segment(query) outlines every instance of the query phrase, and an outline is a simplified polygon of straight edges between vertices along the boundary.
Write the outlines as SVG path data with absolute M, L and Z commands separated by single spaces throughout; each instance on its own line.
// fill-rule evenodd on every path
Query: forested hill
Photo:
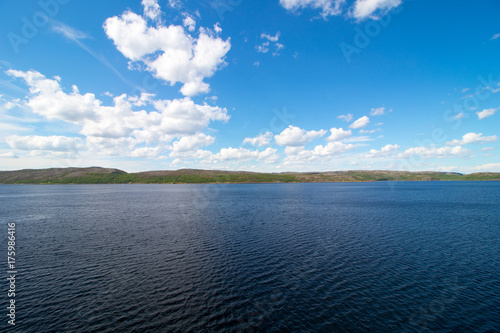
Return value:
M 134 173 L 128 173 L 121 170 L 95 167 L 87 168 L 63 168 L 41 169 L 30 169 L 15 171 L 0 171 L 0 184 L 117 184 L 140 183 L 155 183 L 159 184 L 172 183 L 295 183 L 318 182 L 356 182 L 379 181 L 435 181 L 442 180 L 453 181 L 466 180 L 470 181 L 487 180 L 500 180 L 500 173 L 491 173 L 487 172 L 464 175 L 459 173 L 441 172 L 376 171 L 346 171 L 324 172 L 309 172 L 301 173 L 295 172 L 273 173 L 261 173 L 241 171 L 229 171 L 184 169 L 173 171 L 154 171 Z

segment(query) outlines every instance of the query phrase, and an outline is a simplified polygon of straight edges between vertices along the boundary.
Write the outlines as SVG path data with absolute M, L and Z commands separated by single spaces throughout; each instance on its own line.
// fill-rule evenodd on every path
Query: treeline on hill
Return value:
M 178 183 L 189 184 L 218 183 L 278 183 L 297 182 L 296 178 L 290 175 L 270 174 L 227 175 L 178 175 L 156 176 L 146 176 L 132 173 L 116 174 L 101 174 L 95 173 L 77 177 L 62 178 L 28 179 L 19 180 L 10 183 L 15 184 L 131 184 L 135 183 L 144 184 L 174 184 Z
M 108 169 L 96 167 L 89 168 L 68 168 L 9 171 L 0 171 L 0 184 L 129 184 L 133 183 L 144 184 L 180 184 L 227 183 L 297 183 L 320 182 L 356 182 L 379 181 L 450 181 L 467 180 L 471 181 L 484 180 L 500 180 L 500 173 L 478 173 L 466 175 L 447 172 L 417 172 L 395 171 L 350 171 L 297 173 L 293 172 L 283 173 L 264 173 L 185 169 L 173 171 L 157 171 L 134 173 L 129 173 L 116 169 Z

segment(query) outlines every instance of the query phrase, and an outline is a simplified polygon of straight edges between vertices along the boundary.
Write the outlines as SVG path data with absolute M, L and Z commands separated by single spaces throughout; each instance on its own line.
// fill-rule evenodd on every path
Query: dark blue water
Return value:
M 10 186 L 0 186 L 1 233 L 0 252 L 6 263 L 7 222 L 15 222 L 17 239 L 16 330 L 24 332 L 411 332 L 500 332 L 500 182 L 414 182 L 384 183 L 334 184 L 184 185 Z M 8 282 L 4 279 L 1 308 L 6 309 Z M 7 310 L 0 310 L 1 328 L 7 329 Z

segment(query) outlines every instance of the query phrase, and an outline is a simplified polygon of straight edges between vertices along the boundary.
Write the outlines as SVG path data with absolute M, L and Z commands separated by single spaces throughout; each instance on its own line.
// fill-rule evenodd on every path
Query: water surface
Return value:
M 109 331 L 132 332 L 347 332 L 496 332 L 500 331 L 500 182 L 379 182 L 375 183 L 184 185 L 102 185 L 0 186 L 0 210 L 3 228 L 0 248 L 6 249 L 7 222 L 16 222 L 17 264 L 16 328 L 24 332 L 98 332 Z M 7 327 L 4 313 L 1 328 Z M 3 292 L 2 305 L 8 302 Z

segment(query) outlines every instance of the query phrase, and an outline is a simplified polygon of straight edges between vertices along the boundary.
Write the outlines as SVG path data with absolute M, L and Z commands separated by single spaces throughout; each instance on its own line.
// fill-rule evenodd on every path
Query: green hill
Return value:
M 172 171 L 153 171 L 134 173 L 130 173 L 117 169 L 109 169 L 96 167 L 88 168 L 63 168 L 41 169 L 28 169 L 16 171 L 0 171 L 0 184 L 125 184 L 132 183 L 155 184 L 188 183 L 196 184 L 205 183 L 296 183 L 319 182 L 358 182 L 381 181 L 452 181 L 466 180 L 470 181 L 485 180 L 500 180 L 500 173 L 475 173 L 466 175 L 458 173 L 442 172 L 419 172 L 375 170 L 371 171 L 308 172 L 302 173 L 293 172 L 275 173 L 263 173 L 239 171 L 202 170 L 190 169 L 184 169 Z

